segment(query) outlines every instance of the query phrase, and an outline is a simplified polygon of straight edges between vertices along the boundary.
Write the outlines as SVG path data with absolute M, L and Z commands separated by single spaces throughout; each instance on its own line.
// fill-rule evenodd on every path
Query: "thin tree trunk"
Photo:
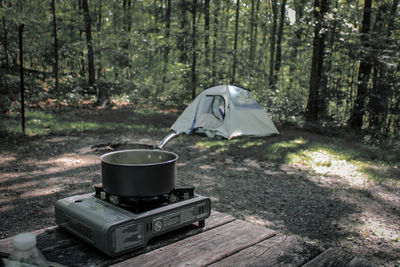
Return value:
M 273 0 L 271 1 L 273 17 L 271 32 L 270 41 L 270 52 L 269 81 L 269 87 L 273 90 L 275 90 L 274 83 L 274 69 L 275 49 L 276 36 L 277 20 L 277 0 Z
M 196 14 L 197 0 L 193 0 L 192 13 L 193 13 L 192 22 L 192 62 L 191 73 L 192 77 L 191 82 L 192 100 L 194 100 L 196 96 L 197 77 L 196 74 Z
M 182 63 L 186 63 L 188 59 L 187 50 L 187 40 L 188 32 L 187 27 L 188 29 L 187 23 L 188 25 L 187 18 L 187 4 L 185 0 L 181 0 L 180 3 L 180 24 L 180 32 L 178 36 L 178 50 L 180 51 L 179 62 Z
M 290 74 L 289 88 L 293 88 L 293 83 L 297 76 L 298 56 L 299 47 L 301 47 L 302 41 L 302 35 L 303 29 L 301 21 L 303 17 L 304 4 L 303 3 L 299 1 L 295 1 L 294 5 L 295 9 L 295 24 L 297 28 L 295 28 L 294 32 L 295 38 L 291 39 L 291 44 L 292 50 L 290 54 L 290 57 L 293 63 L 289 65 L 289 68 L 291 75 Z
M 54 70 L 55 86 L 55 90 L 58 91 L 59 87 L 59 66 L 58 47 L 57 29 L 56 14 L 55 0 L 52 0 L 51 4 L 51 8 L 53 17 L 53 27 L 54 47 Z
M 170 47 L 169 42 L 171 23 L 171 0 L 167 0 L 167 8 L 165 18 L 165 42 L 164 53 L 163 72 L 162 87 L 164 91 L 165 87 L 169 61 L 169 55 Z
M 218 50 L 217 48 L 218 44 L 217 39 L 218 41 L 218 36 L 219 16 L 220 2 L 221 1 L 217 0 L 214 3 L 215 6 L 214 11 L 214 15 L 213 42 L 212 64 L 212 72 L 213 82 L 216 82 L 217 72 L 217 56 Z
M 84 17 L 85 24 L 86 30 L 87 47 L 88 51 L 88 74 L 89 72 L 88 81 L 90 86 L 93 86 L 95 82 L 95 77 L 94 58 L 93 51 L 92 36 L 91 23 L 91 19 L 89 11 L 88 0 L 82 0 L 83 13 Z
M 332 62 L 333 58 L 332 53 L 333 55 L 334 46 L 336 38 L 336 28 L 338 22 L 336 18 L 336 10 L 338 10 L 338 1 L 334 0 L 334 5 L 333 18 L 334 18 L 331 24 L 329 31 L 329 38 L 327 42 L 328 48 L 328 52 L 324 56 L 326 58 L 321 79 L 320 93 L 318 102 L 320 103 L 320 112 L 319 117 L 327 117 L 328 113 L 329 105 L 328 85 L 328 81 L 329 81 L 328 77 L 331 72 Z M 334 83 L 336 86 L 341 83 L 338 81 Z M 338 76 L 343 77 L 342 74 Z M 341 105 L 337 105 L 338 108 Z
M 254 58 L 254 37 L 255 19 L 255 0 L 251 0 L 251 4 L 250 23 L 250 27 L 249 32 L 250 36 L 249 39 L 250 43 L 249 50 L 249 61 L 252 62 L 253 62 Z
M 233 58 L 233 69 L 232 73 L 231 84 L 234 84 L 235 82 L 236 71 L 237 63 L 237 52 L 238 34 L 239 16 L 240 4 L 240 0 L 236 0 L 236 12 L 235 31 L 234 41 Z
M 131 12 L 132 8 L 131 7 L 132 5 L 131 0 L 123 0 L 123 2 L 124 18 L 123 21 L 124 21 L 123 26 L 123 30 L 127 32 L 129 32 L 131 31 L 132 23 L 132 16 Z
M 98 10 L 96 13 L 97 20 L 96 24 L 97 32 L 100 33 L 102 28 L 102 0 L 99 0 L 98 6 Z M 104 68 L 102 65 L 102 57 L 101 50 L 99 50 L 97 58 L 98 58 L 98 68 L 97 66 L 98 79 L 103 76 L 104 76 Z
M 23 54 L 23 36 L 24 24 L 21 24 L 19 27 L 19 42 L 20 62 L 20 85 L 21 105 L 21 121 L 22 131 L 24 135 L 25 133 L 25 110 L 24 101 L 25 103 L 24 96 L 24 76 L 23 59 L 24 55 Z
M 282 49 L 281 45 L 282 41 L 283 33 L 285 18 L 286 4 L 286 0 L 282 0 L 280 14 L 280 19 L 278 33 L 277 38 L 276 51 L 275 68 L 273 84 L 273 87 L 276 87 L 276 83 L 278 79 L 278 75 L 280 70 L 282 57 L 281 58 Z
M 260 0 L 257 0 L 256 11 L 254 24 L 253 45 L 253 57 L 252 62 L 254 62 L 254 60 L 256 53 L 257 49 L 258 31 L 258 19 L 260 8 Z
M 315 0 L 314 7 L 314 15 L 316 20 L 316 24 L 314 29 L 313 50 L 311 72 L 310 77 L 310 81 L 309 94 L 307 106 L 305 114 L 305 118 L 307 122 L 318 121 L 320 114 L 326 113 L 323 111 L 319 101 L 321 97 L 322 73 L 324 55 L 326 31 L 323 28 L 323 22 L 325 14 L 328 10 L 328 5 L 327 0 Z
M 204 37 L 205 57 L 205 65 L 208 67 L 210 63 L 210 50 L 209 46 L 210 32 L 209 33 L 210 25 L 210 11 L 209 13 L 210 7 L 210 0 L 205 0 L 204 5 Z
M 9 63 L 8 54 L 8 44 L 7 29 L 6 25 L 5 16 L 2 17 L 3 35 L 3 43 L 5 58 L 5 67 L 8 69 L 10 67 Z M 0 0 L 0 8 L 3 8 L 3 0 Z
M 349 127 L 356 129 L 361 129 L 363 124 L 363 118 L 365 111 L 365 101 L 368 91 L 368 85 L 370 77 L 372 66 L 371 62 L 370 55 L 364 55 L 359 65 L 358 82 L 357 93 L 356 98 L 350 119 L 349 118 L 348 123 Z M 372 0 L 365 0 L 361 32 L 361 40 L 362 44 L 366 49 L 370 46 L 369 42 L 369 38 L 371 19 L 371 12 Z

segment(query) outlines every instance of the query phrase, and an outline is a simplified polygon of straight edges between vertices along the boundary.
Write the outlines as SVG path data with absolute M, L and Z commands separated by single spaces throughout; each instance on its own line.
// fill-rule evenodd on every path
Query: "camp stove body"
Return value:
M 56 223 L 60 226 L 98 249 L 107 255 L 113 257 L 146 246 L 149 240 L 154 237 L 173 230 L 186 226 L 195 222 L 199 222 L 199 227 L 204 227 L 205 219 L 209 217 L 211 212 L 211 203 L 209 198 L 192 193 L 190 196 L 181 197 L 176 199 L 174 203 L 162 203 L 150 209 L 146 208 L 142 210 L 125 205 L 115 205 L 104 199 L 104 194 L 96 192 L 96 194 L 91 193 L 87 194 L 73 196 L 58 200 L 55 204 L 55 213 Z

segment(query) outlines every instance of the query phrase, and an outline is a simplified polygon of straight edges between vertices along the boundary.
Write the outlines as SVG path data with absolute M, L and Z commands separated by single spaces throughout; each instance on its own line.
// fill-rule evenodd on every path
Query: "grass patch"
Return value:
M 135 124 L 129 119 L 125 122 L 95 121 L 88 119 L 82 119 L 78 114 L 55 114 L 42 111 L 28 111 L 26 114 L 26 121 L 25 125 L 27 136 L 54 134 L 67 134 L 80 133 L 88 131 L 103 131 L 126 130 L 137 130 L 145 132 L 153 132 L 156 130 L 153 126 L 142 124 Z M 1 116 L 1 122 L 0 129 L 10 134 L 21 134 L 21 124 L 19 114 L 14 113 L 7 116 Z

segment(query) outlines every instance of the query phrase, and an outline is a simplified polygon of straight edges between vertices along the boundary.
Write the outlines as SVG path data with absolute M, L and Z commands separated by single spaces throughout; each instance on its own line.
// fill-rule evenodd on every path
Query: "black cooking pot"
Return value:
M 104 191 L 110 194 L 125 197 L 147 197 L 156 196 L 168 193 L 173 190 L 175 186 L 176 170 L 176 162 L 178 155 L 174 153 L 160 150 L 133 149 L 135 150 L 124 150 L 107 153 L 101 156 L 102 166 L 102 184 Z
M 175 153 L 161 150 L 162 147 L 173 138 L 179 134 L 173 133 L 162 140 L 156 149 L 138 149 L 122 150 L 108 153 L 101 156 L 102 182 L 103 190 L 110 194 L 123 197 L 150 197 L 157 196 L 169 193 L 175 188 L 176 172 L 176 162 L 179 156 Z

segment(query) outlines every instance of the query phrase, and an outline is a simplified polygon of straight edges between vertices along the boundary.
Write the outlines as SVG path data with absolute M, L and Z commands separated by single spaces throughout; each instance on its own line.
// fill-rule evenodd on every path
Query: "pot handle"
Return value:
M 166 145 L 166 144 L 177 136 L 181 134 L 182 133 L 175 132 L 173 132 L 169 134 L 154 148 L 160 150 Z

